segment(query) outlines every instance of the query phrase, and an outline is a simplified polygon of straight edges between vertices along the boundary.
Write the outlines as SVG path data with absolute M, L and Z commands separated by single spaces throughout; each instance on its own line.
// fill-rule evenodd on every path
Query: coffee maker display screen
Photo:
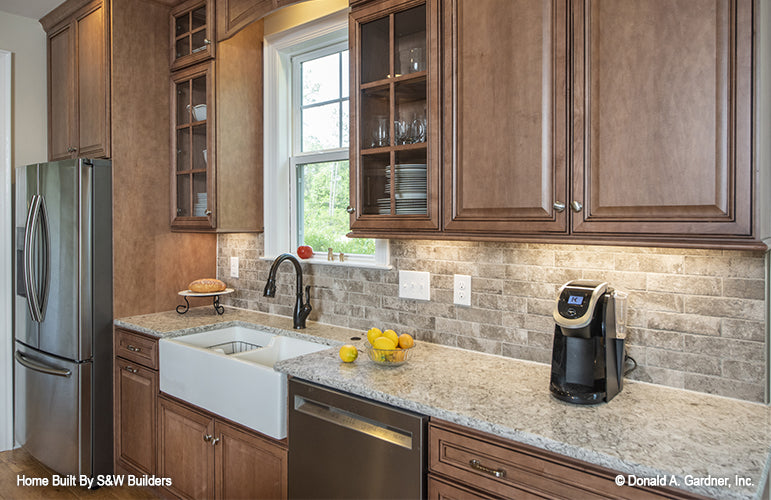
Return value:
M 570 305 L 578 305 L 578 306 L 582 305 L 582 304 L 584 300 L 584 296 L 578 295 L 570 295 L 569 297 L 568 295 L 567 303 Z

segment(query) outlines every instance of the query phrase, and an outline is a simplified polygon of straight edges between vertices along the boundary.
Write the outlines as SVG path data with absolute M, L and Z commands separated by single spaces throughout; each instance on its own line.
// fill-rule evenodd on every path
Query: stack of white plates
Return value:
M 394 197 L 396 202 L 396 215 L 425 215 L 427 211 L 427 187 L 426 164 L 399 164 L 394 167 L 395 179 Z M 390 198 L 377 199 L 378 214 L 390 214 Z M 386 170 L 387 180 L 384 193 L 391 195 L 391 169 L 389 165 Z
M 207 193 L 196 193 L 196 197 L 194 209 L 194 216 L 198 217 L 202 217 L 206 216 L 207 207 L 208 203 L 207 198 Z

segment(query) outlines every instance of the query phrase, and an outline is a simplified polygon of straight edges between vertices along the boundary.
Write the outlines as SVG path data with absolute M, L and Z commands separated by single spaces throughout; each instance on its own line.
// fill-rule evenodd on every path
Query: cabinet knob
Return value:
M 127 366 L 126 365 L 125 370 L 131 373 L 135 374 L 139 371 L 131 366 Z
M 67 151 L 70 153 L 74 153 L 76 150 L 77 149 L 73 147 L 69 147 Z
M 206 434 L 203 436 L 203 440 L 206 442 L 211 442 L 213 438 L 213 436 L 208 434 Z
M 212 214 L 212 211 L 207 209 L 205 212 L 205 215 L 208 216 Z
M 571 207 L 574 212 L 579 212 L 582 210 L 583 206 L 580 202 L 574 200 L 574 201 L 571 202 Z
M 565 210 L 566 206 L 564 202 L 559 201 L 555 201 L 553 205 L 554 210 L 558 211 L 556 212 L 561 212 Z
M 353 214 L 355 211 L 354 207 L 353 207 L 349 205 L 346 209 L 346 212 L 350 214 Z
M 207 45 L 210 45 L 211 43 L 212 42 L 208 39 L 204 39 L 203 43 Z
M 214 438 L 211 440 L 211 444 L 214 446 L 216 446 L 220 440 L 220 438 Z

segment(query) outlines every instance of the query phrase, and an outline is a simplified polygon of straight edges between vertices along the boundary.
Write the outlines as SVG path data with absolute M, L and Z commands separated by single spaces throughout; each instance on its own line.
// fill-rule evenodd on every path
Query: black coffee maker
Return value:
M 555 325 L 551 371 L 550 391 L 557 399 L 576 404 L 595 404 L 610 400 L 622 390 L 624 371 L 624 332 L 617 332 L 616 309 L 616 295 L 606 282 L 583 280 L 573 280 L 561 286 L 553 313 Z

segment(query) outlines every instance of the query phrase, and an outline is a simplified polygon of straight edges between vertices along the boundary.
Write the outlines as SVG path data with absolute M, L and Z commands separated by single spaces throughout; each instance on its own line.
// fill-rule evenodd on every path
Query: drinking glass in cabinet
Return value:
M 371 147 L 384 147 L 389 146 L 389 128 L 388 117 L 384 115 L 379 115 L 374 118 L 371 128 L 372 130 L 372 138 Z

